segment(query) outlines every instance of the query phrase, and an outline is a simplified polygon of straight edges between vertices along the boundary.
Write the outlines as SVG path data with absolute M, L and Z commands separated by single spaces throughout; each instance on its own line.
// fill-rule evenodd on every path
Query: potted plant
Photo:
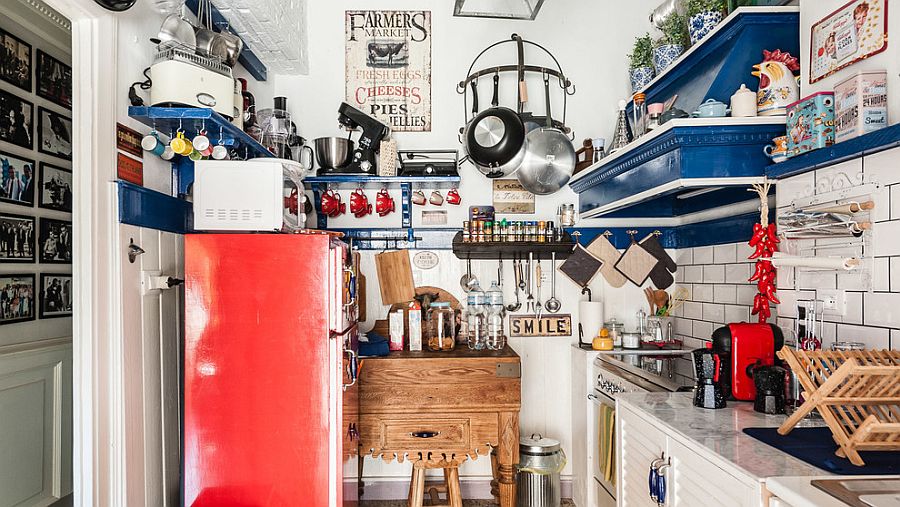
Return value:
M 632 93 L 636 93 L 650 83 L 655 75 L 653 65 L 653 45 L 651 37 L 648 33 L 643 36 L 636 37 L 632 51 L 628 57 L 630 61 L 629 66 L 629 75 L 632 89 Z
M 687 46 L 689 41 L 689 37 L 687 31 L 686 20 L 684 16 L 676 12 L 671 14 L 662 21 L 659 26 L 662 36 L 654 42 L 653 59 L 654 66 L 657 74 L 661 73 L 683 53 Z
M 695 44 L 712 31 L 723 19 L 726 6 L 724 0 L 688 0 L 687 6 L 688 26 L 691 44 Z

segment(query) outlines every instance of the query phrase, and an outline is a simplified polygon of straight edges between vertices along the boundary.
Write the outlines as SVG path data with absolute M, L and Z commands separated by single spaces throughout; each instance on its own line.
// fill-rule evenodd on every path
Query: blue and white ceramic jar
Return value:
M 637 93 L 649 84 L 655 76 L 654 69 L 648 66 L 644 67 L 633 68 L 629 70 L 630 81 L 631 83 L 632 93 Z
M 684 51 L 684 47 L 679 44 L 666 44 L 654 48 L 653 55 L 653 60 L 656 74 L 660 74 L 680 56 Z
M 695 44 L 707 35 L 723 20 L 723 16 L 722 12 L 711 10 L 707 10 L 696 14 L 689 19 L 688 27 L 690 36 L 691 43 Z

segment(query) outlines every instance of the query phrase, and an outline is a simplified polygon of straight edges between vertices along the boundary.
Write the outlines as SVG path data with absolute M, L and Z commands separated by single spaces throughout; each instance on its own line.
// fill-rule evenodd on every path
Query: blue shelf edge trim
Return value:
M 352 239 L 353 247 L 363 250 L 408 249 L 427 250 L 452 250 L 453 237 L 462 229 L 456 228 L 419 228 L 397 229 L 361 228 L 359 229 L 328 229 L 345 234 L 345 239 Z
M 651 233 L 657 231 L 661 233 L 659 240 L 663 247 L 669 249 L 676 249 L 737 243 L 744 243 L 750 240 L 753 225 L 759 221 L 759 213 L 754 212 L 720 219 L 674 227 L 651 227 L 567 228 L 570 233 L 581 232 L 578 243 L 585 247 L 600 235 L 607 231 L 612 233 L 608 240 L 618 249 L 623 250 L 631 244 L 631 236 L 626 233 L 627 230 L 638 230 L 634 240 L 639 241 Z M 770 210 L 770 220 L 775 220 L 775 210 Z
M 246 42 L 241 39 L 243 43 L 243 48 L 238 61 L 250 74 L 255 79 L 262 82 L 267 80 L 267 68 L 248 46 Z M 214 27 L 221 31 L 225 30 L 239 37 L 241 36 L 234 30 L 230 26 L 229 22 L 214 5 L 209 4 L 212 19 Z M 196 16 L 198 11 L 199 0 L 186 0 L 185 4 Z
M 119 205 L 119 222 L 132 225 L 180 234 L 185 234 L 193 230 L 193 212 L 191 203 L 177 198 L 120 180 L 117 180 Z
M 304 185 L 330 185 L 349 188 L 355 185 L 367 188 L 379 188 L 383 186 L 396 188 L 403 184 L 410 184 L 418 188 L 442 188 L 460 185 L 460 176 L 409 176 L 405 177 L 399 176 L 363 176 L 346 174 L 342 175 L 312 176 L 304 178 Z
M 818 149 L 789 159 L 783 163 L 769 165 L 766 170 L 766 176 L 779 180 L 843 162 L 883 151 L 900 146 L 900 124 L 896 124 L 837 144 L 830 147 Z

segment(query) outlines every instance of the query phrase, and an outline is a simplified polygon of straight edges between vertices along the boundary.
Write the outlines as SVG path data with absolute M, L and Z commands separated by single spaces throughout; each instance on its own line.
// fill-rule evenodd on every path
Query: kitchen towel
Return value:
M 598 259 L 589 253 L 585 248 L 580 245 L 576 245 L 572 253 L 562 264 L 559 268 L 560 271 L 580 287 L 586 287 L 593 279 L 601 268 L 603 263 Z
M 632 242 L 616 263 L 615 268 L 630 281 L 639 287 L 644 284 L 653 270 L 659 262 L 657 258 L 636 242 Z
M 649 276 L 655 287 L 662 290 L 666 289 L 674 283 L 674 279 L 672 275 L 677 269 L 677 264 L 668 254 L 659 242 L 656 234 L 650 234 L 640 242 L 640 245 L 658 260 L 658 264 L 654 267 Z
M 612 244 L 606 236 L 600 235 L 589 244 L 586 249 L 590 253 L 595 257 L 603 262 L 603 266 L 600 269 L 600 273 L 604 278 L 608 284 L 614 288 L 621 288 L 627 281 L 625 277 L 615 269 L 615 265 L 621 256 L 620 252 Z

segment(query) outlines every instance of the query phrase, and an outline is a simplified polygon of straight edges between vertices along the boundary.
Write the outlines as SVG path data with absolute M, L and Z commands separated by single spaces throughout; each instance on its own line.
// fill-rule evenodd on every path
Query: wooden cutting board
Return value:
M 385 251 L 375 256 L 376 267 L 382 303 L 386 305 L 411 301 L 416 296 L 409 254 L 408 250 Z

